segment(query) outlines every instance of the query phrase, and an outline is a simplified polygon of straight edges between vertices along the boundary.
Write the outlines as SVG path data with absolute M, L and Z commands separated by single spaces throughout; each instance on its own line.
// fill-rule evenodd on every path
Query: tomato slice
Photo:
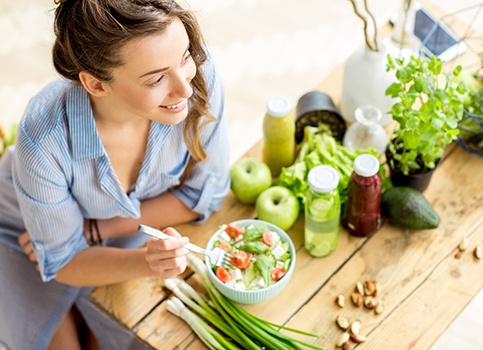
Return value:
M 262 242 L 268 246 L 272 246 L 274 243 L 275 238 L 275 234 L 272 232 L 268 230 L 264 232 L 263 231 L 262 238 Z
M 224 244 L 219 243 L 221 244 L 216 245 L 216 248 L 218 248 L 222 249 L 227 252 L 231 249 L 230 248 L 228 245 Z
M 243 228 L 237 225 L 233 224 L 228 224 L 225 230 L 226 233 L 232 238 L 236 238 L 242 234 L 244 230 Z
M 228 270 L 221 266 L 218 266 L 216 270 L 216 275 L 221 282 L 225 283 L 230 280 L 232 279 L 232 277 Z
M 240 269 L 246 269 L 250 265 L 252 256 L 253 256 L 251 253 L 243 251 L 238 251 L 230 254 L 230 260 L 233 266 Z
M 279 268 L 274 268 L 271 273 L 271 276 L 272 280 L 277 281 L 281 279 L 286 273 L 286 270 L 283 268 L 277 267 Z

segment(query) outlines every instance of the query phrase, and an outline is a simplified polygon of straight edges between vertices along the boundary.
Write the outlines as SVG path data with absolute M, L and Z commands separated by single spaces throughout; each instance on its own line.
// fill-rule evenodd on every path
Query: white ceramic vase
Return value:
M 341 103 L 341 110 L 343 118 L 349 123 L 356 122 L 354 112 L 360 106 L 369 104 L 378 108 L 382 113 L 382 117 L 378 124 L 385 126 L 393 119 L 389 113 L 396 100 L 390 97 L 385 95 L 385 91 L 395 80 L 394 72 L 386 72 L 387 58 L 387 52 L 385 44 L 381 42 L 379 44 L 379 51 L 372 51 L 365 45 L 357 49 L 348 59 L 344 67 Z

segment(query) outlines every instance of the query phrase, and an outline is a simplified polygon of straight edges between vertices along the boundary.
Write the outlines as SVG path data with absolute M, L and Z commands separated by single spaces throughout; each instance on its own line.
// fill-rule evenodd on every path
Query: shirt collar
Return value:
M 78 160 L 93 159 L 104 155 L 104 149 L 97 131 L 89 98 L 87 91 L 80 85 L 75 85 L 67 91 L 66 102 L 66 111 L 72 142 L 72 146 L 73 158 Z

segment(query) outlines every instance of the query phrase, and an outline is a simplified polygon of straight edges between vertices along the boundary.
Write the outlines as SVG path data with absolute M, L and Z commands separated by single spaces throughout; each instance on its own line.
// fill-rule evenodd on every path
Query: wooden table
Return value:
M 405 230 L 386 223 L 373 237 L 365 239 L 353 237 L 341 228 L 339 246 L 335 253 L 325 258 L 312 258 L 303 247 L 303 215 L 289 231 L 297 250 L 296 268 L 289 284 L 275 299 L 259 304 L 246 306 L 247 310 L 266 320 L 315 333 L 319 338 L 305 340 L 332 350 L 341 331 L 334 322 L 338 314 L 353 320 L 362 320 L 363 332 L 369 338 L 360 349 L 428 349 L 483 287 L 483 261 L 473 258 L 472 251 L 477 244 L 483 244 L 483 182 L 481 178 L 483 167 L 483 158 L 468 153 L 455 145 L 451 145 L 442 164 L 435 172 L 430 185 L 424 194 L 442 218 L 438 229 L 419 231 Z M 95 289 L 91 297 L 92 301 L 155 349 L 201 349 L 205 348 L 186 324 L 166 310 L 166 303 L 169 293 L 163 286 L 163 279 L 147 278 Z M 220 224 L 256 216 L 253 206 L 240 204 L 230 191 L 221 209 L 201 226 L 187 224 L 176 227 L 179 231 L 190 236 L 193 243 L 203 246 Z M 378 281 L 383 289 L 377 299 L 384 301 L 385 309 L 379 316 L 370 310 L 353 306 L 349 299 L 355 284 L 360 281 Z M 329 93 L 338 103 L 341 89 L 342 65 L 325 79 L 318 89 Z M 458 245 L 464 237 L 469 238 L 469 247 L 459 259 L 455 258 Z M 260 142 L 245 155 L 255 157 L 261 157 Z M 345 308 L 339 308 L 333 300 L 342 293 L 346 298 Z M 189 283 L 197 283 L 188 272 L 185 276 Z

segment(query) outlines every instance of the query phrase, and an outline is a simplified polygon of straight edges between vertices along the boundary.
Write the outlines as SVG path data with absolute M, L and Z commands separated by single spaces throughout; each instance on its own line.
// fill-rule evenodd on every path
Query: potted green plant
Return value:
M 458 123 L 463 117 L 464 105 L 463 96 L 467 90 L 466 84 L 462 82 L 457 83 L 454 78 L 460 74 L 462 66 L 457 66 L 451 73 L 443 72 L 443 64 L 441 60 L 435 57 L 411 57 L 407 63 L 404 59 L 395 58 L 388 56 L 387 70 L 395 70 L 396 81 L 386 89 L 386 95 L 394 97 L 398 101 L 391 107 L 391 114 L 396 125 L 386 151 L 386 156 L 393 184 L 413 187 L 423 192 L 429 183 L 432 173 L 442 158 L 445 147 L 458 138 Z
M 465 96 L 464 100 L 465 108 L 465 115 L 459 123 L 460 134 L 457 142 L 465 149 L 471 153 L 483 156 L 483 51 L 479 55 L 481 60 L 479 66 L 475 69 L 474 67 L 465 69 L 463 69 L 460 75 L 457 79 L 465 82 L 468 87 L 468 92 Z

